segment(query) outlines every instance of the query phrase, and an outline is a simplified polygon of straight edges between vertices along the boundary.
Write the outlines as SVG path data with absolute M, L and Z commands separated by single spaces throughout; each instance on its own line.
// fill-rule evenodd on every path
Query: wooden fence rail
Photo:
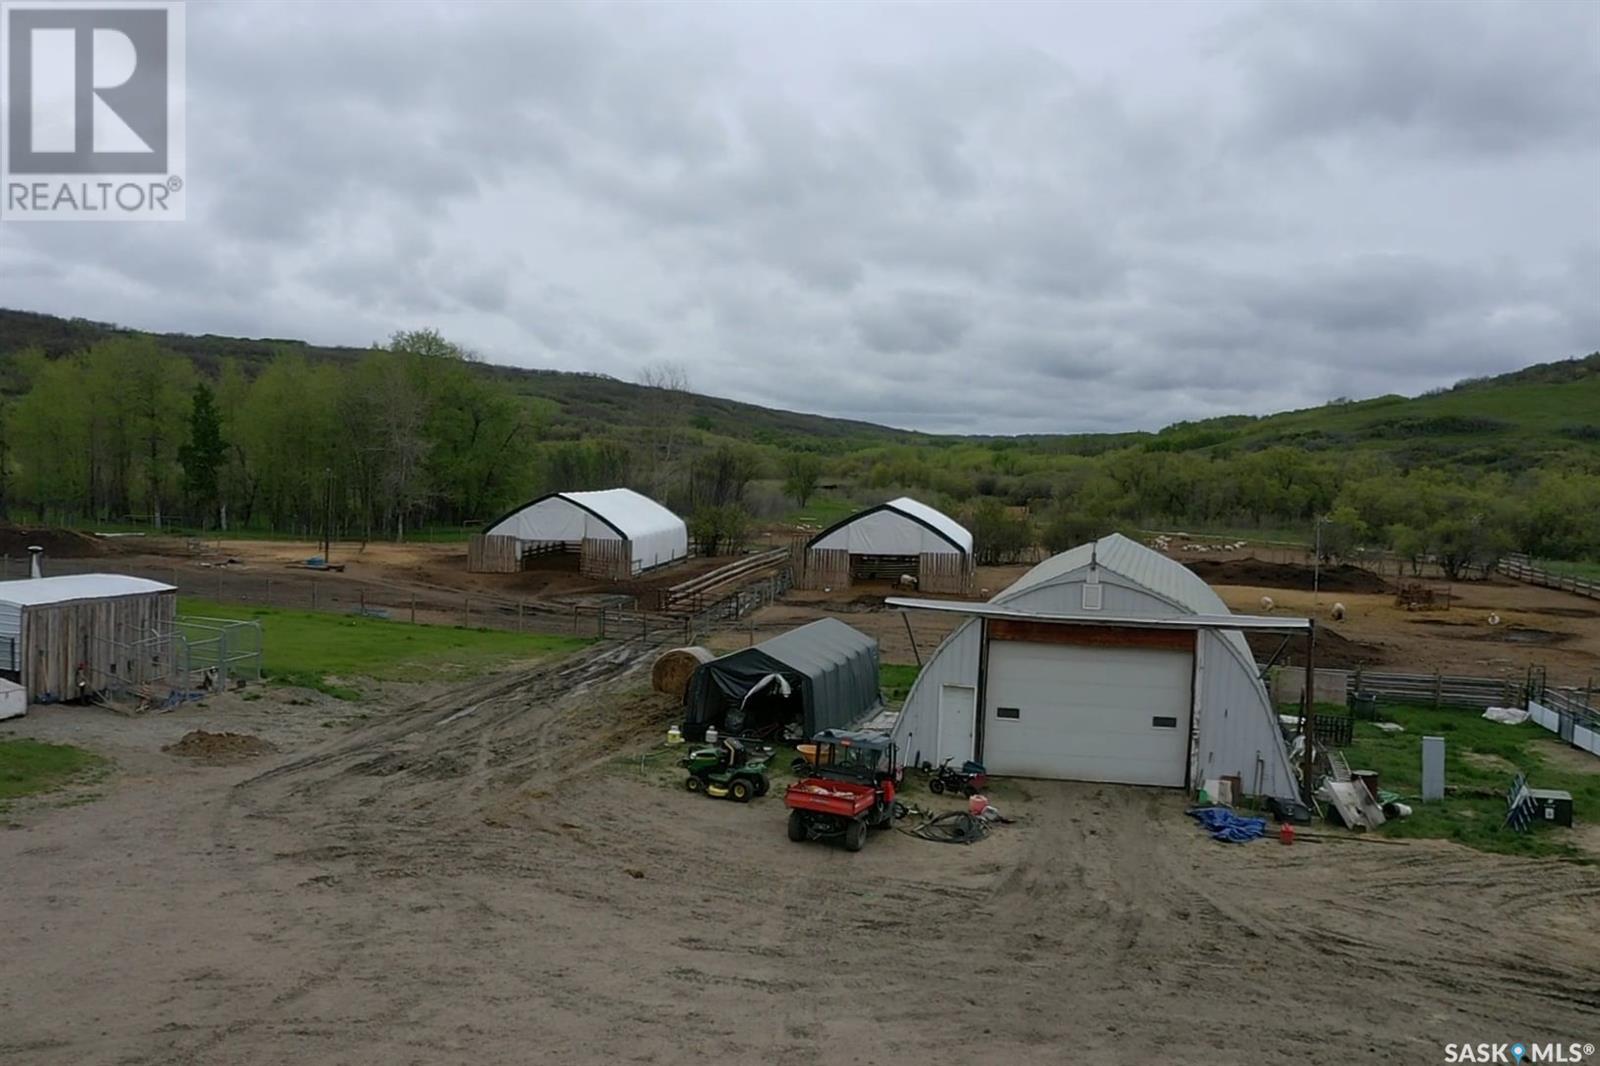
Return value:
M 1521 582 L 1564 591 L 1589 598 L 1600 599 L 1600 583 L 1584 580 L 1572 575 L 1556 574 L 1535 565 L 1524 555 L 1510 555 L 1501 561 L 1498 568 L 1501 573 Z

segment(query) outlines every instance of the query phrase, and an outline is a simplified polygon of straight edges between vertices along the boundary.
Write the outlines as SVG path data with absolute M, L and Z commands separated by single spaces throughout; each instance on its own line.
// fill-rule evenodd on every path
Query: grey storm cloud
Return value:
M 678 360 L 701 392 L 918 428 L 991 433 L 1119 429 L 1429 386 L 1600 348 L 1600 210 L 1591 185 L 1600 160 L 1600 8 L 1554 3 L 804 5 L 195 4 L 188 11 L 190 221 L 176 226 L 0 226 L 0 303 L 163 330 L 231 332 L 361 344 L 400 328 L 432 325 L 496 362 L 634 375 L 647 362 Z

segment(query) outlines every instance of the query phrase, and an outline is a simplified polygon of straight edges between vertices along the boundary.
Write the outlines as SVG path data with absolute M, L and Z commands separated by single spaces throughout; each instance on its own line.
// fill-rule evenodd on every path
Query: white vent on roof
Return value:
M 1088 575 L 1082 586 L 1082 609 L 1098 611 L 1103 608 L 1103 587 L 1099 580 L 1097 567 L 1091 567 Z

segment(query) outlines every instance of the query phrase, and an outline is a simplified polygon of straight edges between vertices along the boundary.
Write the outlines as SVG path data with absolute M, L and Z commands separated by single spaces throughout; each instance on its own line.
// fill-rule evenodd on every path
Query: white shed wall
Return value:
M 28 704 L 26 690 L 20 685 L 0 678 L 0 720 L 21 716 L 26 713 Z
M 9 670 L 14 671 L 20 669 L 17 659 L 20 645 L 22 608 L 19 603 L 0 601 L 0 670 Z
M 907 765 L 917 765 L 924 761 L 936 761 L 935 754 L 938 750 L 939 699 L 943 684 L 975 685 L 978 674 L 981 643 L 981 625 L 979 620 L 969 618 L 947 637 L 935 651 L 916 679 L 891 732 Z
M 634 571 L 647 569 L 687 557 L 688 551 L 687 528 L 681 519 L 650 499 L 627 490 L 607 490 L 589 493 L 569 493 L 545 498 L 510 515 L 485 531 L 487 535 L 509 536 L 531 543 L 592 539 L 606 541 L 626 540 L 630 543 Z

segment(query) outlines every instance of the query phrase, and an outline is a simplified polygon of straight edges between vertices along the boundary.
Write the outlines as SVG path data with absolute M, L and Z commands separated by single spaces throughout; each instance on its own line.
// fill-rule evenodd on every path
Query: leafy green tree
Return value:
M 822 473 L 822 459 L 815 454 L 808 452 L 793 452 L 785 456 L 783 463 L 785 477 L 784 494 L 794 500 L 797 506 L 804 508 L 815 493 Z
M 1033 545 L 1035 540 L 1031 524 L 1026 515 L 1013 513 L 999 501 L 992 498 L 983 498 L 972 508 L 967 517 L 967 524 L 973 535 L 975 561 L 986 565 L 1017 563 Z
M 1353 506 L 1344 505 L 1336 508 L 1321 521 L 1320 535 L 1316 538 L 1320 544 L 1322 562 L 1333 562 L 1350 557 L 1368 536 L 1368 526 Z
M 703 507 L 718 508 L 742 502 L 748 483 L 758 475 L 762 466 L 759 454 L 746 446 L 723 444 L 696 459 L 691 468 L 688 496 L 695 509 Z
M 213 520 L 219 520 L 220 506 L 220 472 L 227 459 L 227 446 L 222 435 L 222 421 L 211 388 L 203 382 L 196 385 L 193 395 L 189 423 L 189 439 L 180 448 L 178 458 L 184 472 L 183 483 L 185 497 L 195 506 L 204 526 L 209 527 Z
M 687 523 L 689 534 L 701 555 L 734 554 L 742 549 L 748 538 L 751 521 L 748 513 L 738 504 L 705 505 L 695 510 Z
M 1042 528 L 1041 541 L 1046 550 L 1054 554 L 1099 538 L 1114 530 L 1117 524 L 1106 515 L 1078 509 L 1069 505 L 1060 505 L 1049 514 Z

